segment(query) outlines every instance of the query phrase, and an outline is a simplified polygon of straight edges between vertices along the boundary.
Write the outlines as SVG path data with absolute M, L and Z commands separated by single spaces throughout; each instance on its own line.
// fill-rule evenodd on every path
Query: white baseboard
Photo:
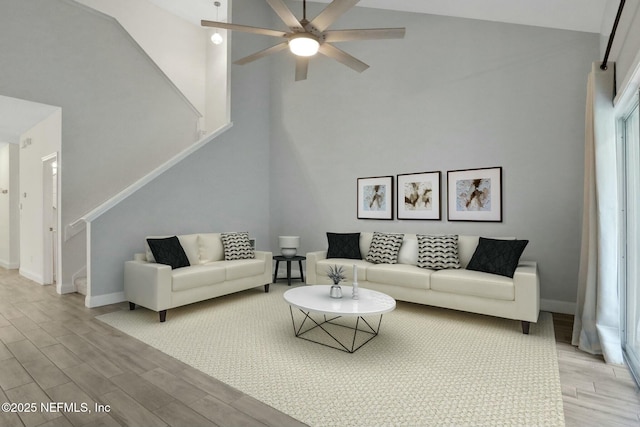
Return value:
M 30 271 L 22 268 L 19 269 L 19 274 L 30 280 L 31 280 L 37 283 L 37 284 L 44 285 L 44 280 L 42 275 Z
M 122 292 L 118 292 L 104 295 L 92 296 L 86 296 L 85 301 L 85 306 L 89 308 L 93 308 L 122 302 L 126 300 L 123 290 Z
M 75 286 L 71 283 L 61 283 L 58 289 L 59 293 L 61 294 L 65 294 L 72 293 L 76 292 Z
M 0 259 L 0 267 L 10 270 L 13 269 L 18 269 L 19 267 L 19 263 L 9 263 L 8 261 Z
M 540 299 L 540 307 L 541 311 L 545 311 L 549 312 L 574 315 L 576 308 L 576 303 L 574 302 L 560 301 L 556 300 Z

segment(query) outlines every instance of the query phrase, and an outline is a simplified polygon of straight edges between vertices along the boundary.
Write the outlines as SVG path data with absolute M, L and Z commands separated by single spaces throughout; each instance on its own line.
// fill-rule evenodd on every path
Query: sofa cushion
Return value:
M 401 247 L 398 254 L 398 263 L 402 264 L 406 264 L 416 266 L 418 261 L 418 243 L 416 235 L 410 234 L 405 234 L 402 243 Z
M 318 261 L 316 265 L 316 273 L 318 277 L 328 278 L 327 274 L 329 267 L 342 266 L 346 277 L 345 281 L 341 283 L 351 284 L 353 281 L 353 266 L 356 265 L 357 269 L 358 281 L 362 282 L 367 280 L 367 269 L 373 265 L 373 264 L 363 260 L 332 258 L 334 259 L 326 259 Z
M 460 263 L 458 255 L 458 235 L 418 235 L 418 259 L 417 266 L 421 268 L 425 268 L 433 270 L 439 270 L 451 268 L 456 269 L 460 269 Z
M 204 264 L 216 261 L 224 260 L 224 249 L 220 233 L 205 233 L 198 235 L 198 244 L 199 248 L 200 264 Z
M 199 264 L 198 234 L 190 234 L 188 235 L 178 235 L 177 237 L 189 261 L 190 265 L 195 265 Z M 145 250 L 147 261 L 153 263 L 157 262 L 154 257 L 146 239 L 161 239 L 171 237 L 173 236 L 166 235 L 162 236 L 147 236 L 145 239 Z
M 226 280 L 233 280 L 247 277 L 256 276 L 263 274 L 266 268 L 264 260 L 252 259 L 240 260 L 224 261 L 224 265 L 226 269 Z
M 398 259 L 398 255 L 404 235 L 402 234 L 374 232 L 373 238 L 368 253 L 366 257 L 366 261 L 376 264 L 382 263 L 389 264 L 396 264 Z
M 430 288 L 430 276 L 433 271 L 416 267 L 418 266 L 403 264 L 378 264 L 372 266 L 367 269 L 367 281 L 372 282 L 398 286 L 403 287 L 422 289 L 426 290 Z
M 521 255 L 528 243 L 528 240 L 508 240 L 492 239 L 480 237 L 478 245 L 467 267 L 468 270 L 472 270 L 501 275 L 512 278 L 517 267 Z
M 229 233 L 221 233 L 221 238 L 224 249 L 224 260 L 254 259 L 255 257 L 254 249 L 251 245 L 248 232 L 231 232 Z
M 198 265 L 174 270 L 172 273 L 172 291 L 181 291 L 214 284 L 224 282 L 226 275 L 225 267 L 218 265 Z
M 360 245 L 359 243 L 360 250 L 362 257 L 362 259 L 366 259 L 366 257 L 368 254 L 372 239 L 373 239 L 373 232 L 361 232 L 360 235 Z
M 190 266 L 190 263 L 180 242 L 176 236 L 172 236 L 173 237 L 155 239 L 153 238 L 146 239 L 148 244 L 156 262 L 162 264 L 170 265 L 172 269 Z
M 327 232 L 328 245 L 327 258 L 363 259 L 362 258 L 359 245 L 360 233 L 335 233 Z
M 513 301 L 515 298 L 515 292 L 513 280 L 503 276 L 487 273 L 462 269 L 457 270 L 453 269 L 446 269 L 433 272 L 430 278 L 430 285 L 432 290 L 436 291 L 494 299 Z

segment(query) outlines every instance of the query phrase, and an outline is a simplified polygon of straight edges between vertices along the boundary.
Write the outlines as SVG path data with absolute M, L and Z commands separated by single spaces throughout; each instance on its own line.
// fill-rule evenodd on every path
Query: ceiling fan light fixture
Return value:
M 211 37 L 211 40 L 213 44 L 218 45 L 222 44 L 223 40 L 223 38 L 220 33 L 216 31 Z
M 319 46 L 319 42 L 313 37 L 307 33 L 301 33 L 295 35 L 291 37 L 288 43 L 290 51 L 294 54 L 298 56 L 309 57 L 314 55 L 318 52 Z
M 219 33 L 217 29 L 216 29 L 215 33 L 211 36 L 211 42 L 215 45 L 219 45 L 223 43 L 223 38 L 221 34 Z M 218 14 L 221 3 L 218 1 L 214 1 L 214 5 L 216 8 L 216 22 L 219 18 Z

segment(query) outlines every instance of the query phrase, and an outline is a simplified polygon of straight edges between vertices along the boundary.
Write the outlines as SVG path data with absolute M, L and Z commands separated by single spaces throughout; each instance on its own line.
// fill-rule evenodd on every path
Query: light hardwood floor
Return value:
M 573 321 L 573 316 L 561 314 L 554 314 L 554 322 L 565 417 L 566 426 L 640 426 L 640 393 L 626 366 L 605 364 L 602 356 L 594 356 L 579 350 L 570 344 L 571 340 Z
M 75 294 L 58 296 L 52 286 L 40 286 L 19 276 L 16 271 L 0 269 L 0 403 L 37 403 L 37 411 L 20 413 L 0 412 L 0 426 L 229 426 L 299 426 L 303 424 L 161 352 L 94 319 L 98 315 L 127 307 L 126 303 L 91 309 L 84 308 L 82 295 Z M 640 396 L 626 368 L 604 364 L 601 358 L 580 352 L 570 345 L 572 316 L 554 315 L 554 321 L 566 420 L 567 426 L 597 426 L 640 425 Z M 87 403 L 92 412 L 44 412 L 39 409 L 40 402 Z M 110 406 L 110 412 L 95 412 L 95 403 Z

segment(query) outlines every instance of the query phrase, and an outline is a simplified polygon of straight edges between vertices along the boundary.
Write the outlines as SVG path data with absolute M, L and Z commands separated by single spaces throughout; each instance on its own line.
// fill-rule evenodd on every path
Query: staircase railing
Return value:
M 64 240 L 67 241 L 79 233 L 86 229 L 86 224 L 94 220 L 115 206 L 169 169 L 225 132 L 233 126 L 232 121 L 204 137 L 192 145 L 182 151 L 144 176 L 98 206 L 74 221 L 65 226 L 64 235 Z

